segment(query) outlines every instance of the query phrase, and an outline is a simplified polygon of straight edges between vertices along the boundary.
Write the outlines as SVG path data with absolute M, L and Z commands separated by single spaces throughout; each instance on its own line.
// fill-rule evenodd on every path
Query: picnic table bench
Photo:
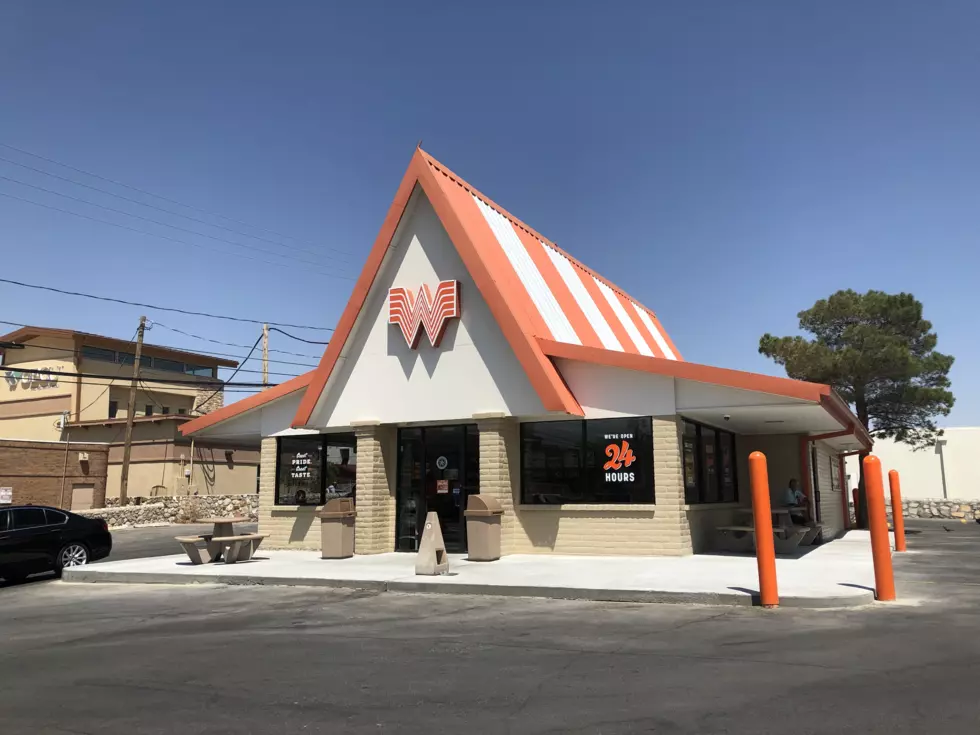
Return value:
M 773 525 L 774 549 L 777 554 L 792 554 L 801 546 L 807 546 L 813 543 L 822 530 L 822 524 L 797 525 L 792 518 L 792 512 L 802 513 L 806 510 L 802 508 L 774 508 L 771 513 L 776 519 Z M 717 545 L 723 550 L 737 552 L 749 552 L 755 549 L 755 526 L 750 524 L 736 525 L 717 526 Z M 750 508 L 741 508 L 736 511 L 737 515 L 752 517 L 754 511 Z
M 234 524 L 248 521 L 248 518 L 235 516 L 207 519 L 202 519 L 202 522 L 213 524 L 213 533 L 196 536 L 175 536 L 193 565 L 205 564 L 222 560 L 229 564 L 250 560 L 266 535 L 256 534 L 234 535 Z

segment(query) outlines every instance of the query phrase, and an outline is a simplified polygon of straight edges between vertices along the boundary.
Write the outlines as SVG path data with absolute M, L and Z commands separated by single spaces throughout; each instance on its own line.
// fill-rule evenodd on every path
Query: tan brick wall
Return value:
M 45 442 L 0 440 L 0 486 L 13 488 L 12 499 L 13 504 L 37 504 L 70 509 L 73 485 L 93 486 L 93 507 L 103 507 L 105 499 L 108 447 L 104 445 L 73 442 L 68 445 L 64 442 Z M 87 452 L 89 458 L 86 463 L 79 460 L 79 452 Z
M 363 425 L 354 427 L 357 443 L 357 516 L 355 526 L 355 554 L 372 554 L 392 552 L 395 547 L 395 504 L 396 430 L 394 426 Z
M 555 508 L 520 505 L 519 426 L 514 419 L 479 419 L 481 458 L 481 491 L 493 494 L 505 508 L 502 532 L 502 553 L 549 553 L 603 555 L 684 555 L 692 553 L 691 535 L 684 502 L 678 427 L 676 416 L 653 418 L 655 505 L 584 505 Z M 508 519 L 508 502 L 513 506 L 513 521 Z
M 315 517 L 316 507 L 275 506 L 276 467 L 276 438 L 262 439 L 260 459 L 261 464 L 259 482 L 259 533 L 269 535 L 263 542 L 263 547 L 319 550 L 320 546 L 320 538 L 319 519 Z
M 499 502 L 504 511 L 501 521 L 501 554 L 515 553 L 518 519 L 514 511 L 519 502 L 520 469 L 519 464 L 519 424 L 516 418 L 476 415 L 479 434 L 480 468 L 480 494 L 492 497 Z

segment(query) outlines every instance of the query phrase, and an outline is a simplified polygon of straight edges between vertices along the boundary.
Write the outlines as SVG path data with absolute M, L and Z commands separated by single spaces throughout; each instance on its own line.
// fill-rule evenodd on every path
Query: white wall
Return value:
M 259 438 L 265 437 L 298 433 L 313 433 L 305 430 L 294 430 L 289 427 L 304 393 L 300 390 L 222 422 L 196 433 L 198 439 L 233 440 L 239 438 L 258 442 Z
M 674 389 L 674 379 L 670 377 L 563 359 L 556 359 L 556 366 L 585 412 L 586 419 L 642 415 L 661 416 L 675 414 Z
M 826 442 L 820 441 L 815 443 L 816 449 L 816 471 L 818 487 L 820 494 L 820 521 L 824 528 L 823 536 L 825 540 L 833 538 L 844 530 L 844 517 L 842 493 L 847 491 L 839 486 L 838 462 L 836 454 Z
M 940 458 L 932 447 L 915 452 L 907 445 L 884 439 L 875 439 L 873 453 L 881 459 L 887 498 L 888 492 L 887 472 L 893 468 L 900 473 L 903 498 L 919 498 L 942 499 L 943 491 Z M 980 427 L 945 428 L 944 438 L 947 442 L 943 450 L 949 499 L 964 500 L 980 500 L 980 475 L 977 471 L 977 459 L 980 455 Z M 847 472 L 850 476 L 849 487 L 857 486 L 859 478 L 858 456 L 847 458 Z
M 389 423 L 469 419 L 474 413 L 501 412 L 510 415 L 543 415 L 542 404 L 427 198 L 416 188 L 413 206 L 403 221 L 324 393 L 310 423 L 318 427 L 345 427 L 362 420 Z M 461 319 L 452 319 L 438 348 L 433 348 L 424 333 L 415 351 L 408 346 L 399 328 L 388 324 L 388 290 L 392 287 L 407 287 L 416 293 L 422 283 L 434 287 L 439 281 L 455 279 L 461 283 Z

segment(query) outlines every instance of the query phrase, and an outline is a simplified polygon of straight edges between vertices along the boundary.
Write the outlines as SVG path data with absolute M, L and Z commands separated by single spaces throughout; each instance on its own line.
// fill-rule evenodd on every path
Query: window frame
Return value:
M 19 531 L 30 530 L 38 528 L 43 528 L 49 525 L 44 507 L 34 506 L 22 506 L 19 507 L 7 509 L 10 514 L 7 526 L 14 526 L 8 530 L 12 531 Z M 16 514 L 34 510 L 35 511 L 40 511 L 41 516 L 44 520 L 43 524 L 20 527 L 16 522 Z
M 687 418 L 682 416 L 681 420 L 686 424 L 682 427 L 681 458 L 682 481 L 685 492 L 685 505 L 707 506 L 739 502 L 737 436 L 734 432 Z M 708 490 L 704 467 L 704 445 L 701 433 L 706 430 L 714 432 L 714 459 L 715 463 L 714 480 L 714 500 L 707 500 Z M 726 434 L 730 437 L 732 472 L 733 499 L 726 499 L 724 493 L 720 460 L 722 454 L 720 436 Z M 694 447 L 695 451 L 694 465 L 696 477 L 694 484 L 697 498 L 693 499 L 687 494 L 688 482 L 687 465 L 683 440 L 686 435 L 686 425 L 695 427 Z
M 67 524 L 68 520 L 68 515 L 64 512 L 56 509 L 48 508 L 44 508 L 45 518 L 47 522 L 46 525 L 52 526 L 63 525 Z
M 110 400 L 108 406 L 108 418 L 113 419 L 117 418 L 119 406 L 118 400 Z
M 356 436 L 349 432 L 330 432 L 317 435 L 316 442 L 320 456 L 319 465 L 319 474 L 320 482 L 318 502 L 312 503 L 298 504 L 294 502 L 281 502 L 280 497 L 280 477 L 282 450 L 281 448 L 283 440 L 291 440 L 307 438 L 313 439 L 313 435 L 297 435 L 276 437 L 275 474 L 275 482 L 273 490 L 273 502 L 275 506 L 300 508 L 307 507 L 312 508 L 322 506 L 329 498 L 327 497 L 328 475 L 328 446 L 350 446 L 353 452 L 355 475 L 353 492 L 350 496 L 356 504 L 357 469 L 357 449 Z
M 656 505 L 655 452 L 653 445 L 653 416 L 621 416 L 595 419 L 555 420 L 521 422 L 519 431 L 520 493 L 520 504 L 539 508 L 550 507 L 600 505 L 606 506 Z M 531 468 L 525 462 L 526 456 L 525 451 L 527 434 L 533 427 L 552 424 L 573 425 L 578 429 L 578 473 L 568 486 L 573 497 L 561 497 L 557 503 L 537 502 L 529 493 Z M 641 498 L 631 497 L 621 500 L 602 496 L 601 483 L 591 484 L 590 480 L 598 478 L 603 471 L 602 465 L 589 465 L 590 454 L 595 459 L 597 454 L 592 446 L 597 441 L 590 431 L 590 427 L 611 433 L 632 433 L 644 436 L 643 443 L 637 442 L 632 448 L 635 455 L 643 451 L 642 458 L 648 458 L 648 467 L 639 466 L 638 471 L 641 476 L 639 489 L 624 488 L 623 492 L 631 494 L 643 493 Z M 601 428 L 599 424 L 610 424 L 614 422 L 638 422 L 640 430 L 632 429 L 628 432 L 621 429 Z M 643 488 L 648 478 L 649 491 Z
M 116 351 L 106 348 L 99 347 L 91 345 L 82 345 L 80 352 L 82 358 L 91 360 L 116 363 L 117 359 Z

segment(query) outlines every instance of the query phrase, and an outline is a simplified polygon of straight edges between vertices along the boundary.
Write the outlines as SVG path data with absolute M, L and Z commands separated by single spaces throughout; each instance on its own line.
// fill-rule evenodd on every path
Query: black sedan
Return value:
M 0 507 L 0 576 L 8 582 L 18 581 L 31 574 L 53 570 L 59 574 L 64 567 L 82 565 L 108 556 L 112 547 L 112 537 L 104 520 L 88 518 L 55 508 L 29 505 Z

